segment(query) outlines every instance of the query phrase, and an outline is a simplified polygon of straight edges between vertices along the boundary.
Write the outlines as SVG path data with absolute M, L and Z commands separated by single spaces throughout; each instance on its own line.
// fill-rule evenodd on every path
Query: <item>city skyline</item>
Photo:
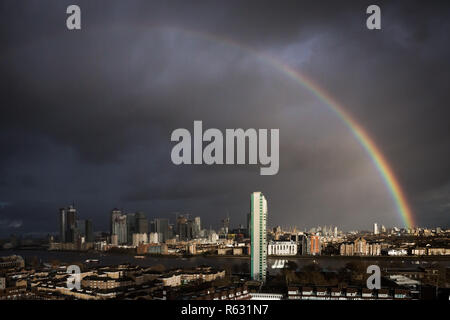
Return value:
M 163 242 L 168 239 L 168 235 L 169 227 L 178 229 L 179 218 L 183 219 L 187 222 L 193 223 L 193 231 L 198 237 L 200 230 L 206 230 L 217 231 L 220 233 L 227 233 L 233 230 L 237 230 L 244 227 L 250 235 L 250 227 L 252 219 L 253 205 L 252 201 L 249 212 L 245 215 L 247 225 L 239 222 L 230 223 L 229 215 L 213 226 L 211 225 L 201 228 L 201 217 L 187 213 L 178 212 L 170 214 L 176 218 L 152 217 L 148 217 L 143 211 L 135 212 L 130 212 L 126 210 L 115 208 L 110 211 L 109 234 L 119 234 L 119 229 L 114 229 L 114 217 L 123 217 L 127 235 L 126 239 L 117 242 L 128 243 L 132 242 L 131 237 L 133 233 L 150 233 L 154 232 L 163 234 L 161 241 Z M 347 233 L 358 232 L 370 232 L 370 228 L 357 230 L 358 229 L 344 230 L 339 226 L 326 224 L 306 227 L 295 225 L 285 226 L 281 226 L 276 223 L 273 225 L 266 226 L 266 231 L 275 230 L 294 232 L 306 232 L 314 234 L 319 232 L 325 235 L 334 235 L 336 238 L 338 231 Z M 372 233 L 375 235 L 389 231 L 396 230 L 433 229 L 442 229 L 442 226 L 431 226 L 433 227 L 416 226 L 413 228 L 404 228 L 396 226 L 387 226 L 381 223 L 375 222 L 372 225 Z M 128 225 L 130 216 L 134 219 L 136 215 L 140 215 L 142 219 L 145 219 L 145 231 L 141 231 L 140 227 L 133 226 L 130 234 L 130 226 Z M 73 204 L 65 208 L 60 208 L 60 213 L 66 211 L 74 211 L 76 216 L 77 211 Z M 98 233 L 103 233 L 107 230 L 94 230 Z M 92 223 L 91 219 L 80 220 L 83 221 L 90 221 L 92 229 Z M 60 236 L 65 228 L 61 228 Z M 260 191 L 266 204 L 267 201 Z M 252 192 L 251 197 L 257 192 Z M 71 219 L 75 221 L 76 217 Z M 226 231 L 225 228 L 225 220 L 226 222 Z
M 1 85 L 6 90 L 1 96 L 0 143 L 0 235 L 58 233 L 56 217 L 58 208 L 74 201 L 81 217 L 91 219 L 96 231 L 108 231 L 108 214 L 113 207 L 126 208 L 126 212 L 144 212 L 147 216 L 171 219 L 174 212 L 187 213 L 202 217 L 202 224 L 217 226 L 228 214 L 232 224 L 246 224 L 249 194 L 255 190 L 263 190 L 270 202 L 268 225 L 311 227 L 319 225 L 334 225 L 343 230 L 372 230 L 375 223 L 402 228 L 406 219 L 402 208 L 409 206 L 417 226 L 448 228 L 450 207 L 449 92 L 450 47 L 446 31 L 450 25 L 450 10 L 444 5 L 435 3 L 424 9 L 420 2 L 411 2 L 407 11 L 398 3 L 383 3 L 383 30 L 366 30 L 366 7 L 349 2 L 278 4 L 260 4 L 257 10 L 245 3 L 228 2 L 194 6 L 175 1 L 170 9 L 155 2 L 136 1 L 126 5 L 112 0 L 103 9 L 87 1 L 79 1 L 83 13 L 83 28 L 77 31 L 68 31 L 65 24 L 66 4 L 43 2 L 28 5 L 17 3 L 1 6 L 2 35 Z M 179 166 L 172 163 L 170 134 L 177 128 L 191 128 L 194 121 L 201 121 L 206 128 L 279 128 L 280 158 L 278 175 L 260 177 L 258 165 L 209 166 L 205 165 Z M 386 166 L 379 166 L 367 141 L 372 141 L 396 178 L 386 179 Z
M 184 217 L 192 216 L 191 222 L 197 219 L 203 219 L 203 217 L 186 212 L 172 212 L 166 216 L 149 216 L 144 212 L 140 210 L 134 212 L 120 208 L 114 208 L 105 213 L 104 217 L 93 221 L 91 217 L 86 216 L 82 214 L 83 219 L 77 219 L 73 221 L 74 223 L 80 221 L 90 223 L 91 229 L 94 224 L 93 232 L 98 233 L 112 233 L 111 228 L 111 213 L 116 211 L 119 215 L 123 215 L 124 219 L 127 215 L 143 214 L 148 223 L 153 223 L 156 225 L 159 221 L 163 220 L 171 226 L 176 226 L 176 219 L 172 218 L 179 216 Z M 440 228 L 446 230 L 447 226 L 438 225 L 424 226 L 417 225 L 412 228 L 407 228 L 400 225 L 386 225 L 382 223 L 373 222 L 362 228 L 342 228 L 344 226 L 325 223 L 323 224 L 312 224 L 307 226 L 300 223 L 287 226 L 280 225 L 274 220 L 273 224 L 267 225 L 267 230 L 278 227 L 286 231 L 297 230 L 297 232 L 317 232 L 311 230 L 323 230 L 323 228 L 334 228 L 346 233 L 357 232 L 372 232 L 379 235 L 381 229 L 387 230 L 391 230 L 395 229 L 399 230 L 418 229 L 433 229 Z M 2 234 L 0 231 L 0 237 L 7 237 L 12 235 L 23 236 L 45 237 L 47 235 L 61 235 L 61 212 L 73 210 L 77 213 L 79 212 L 73 201 L 72 204 L 59 208 L 57 213 L 58 219 L 55 219 L 55 228 L 47 231 L 39 232 L 14 232 Z M 238 221 L 231 221 L 230 225 L 230 229 L 239 229 L 240 226 L 246 226 L 248 217 L 250 210 L 242 215 Z M 201 223 L 205 226 L 205 230 L 211 229 L 215 231 L 220 230 L 223 226 L 223 219 L 219 218 L 214 224 L 209 224 Z M 159 230 L 159 227 L 155 227 Z

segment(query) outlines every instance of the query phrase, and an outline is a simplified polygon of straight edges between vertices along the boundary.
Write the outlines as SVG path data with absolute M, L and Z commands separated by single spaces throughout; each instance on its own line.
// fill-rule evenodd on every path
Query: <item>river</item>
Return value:
M 169 256 L 147 256 L 141 259 L 136 258 L 132 255 L 113 253 L 86 252 L 51 251 L 39 250 L 4 250 L 0 252 L 0 256 L 10 255 L 14 254 L 22 256 L 26 262 L 30 262 L 36 257 L 43 263 L 55 260 L 64 263 L 73 263 L 84 262 L 88 259 L 99 259 L 97 266 L 109 266 L 129 263 L 130 264 L 145 267 L 158 265 L 162 265 L 167 269 L 180 267 L 181 268 L 189 268 L 202 265 L 206 265 L 218 268 L 230 268 L 235 272 L 240 272 L 243 270 L 248 270 L 250 263 L 250 257 L 224 256 L 195 256 L 186 258 Z M 338 256 L 334 257 L 327 256 L 313 257 L 297 256 L 295 257 L 268 257 L 268 264 L 269 273 L 273 274 L 278 272 L 285 262 L 289 261 L 293 261 L 300 267 L 314 263 L 319 265 L 323 268 L 331 270 L 336 270 L 344 266 L 349 262 L 364 262 L 372 264 L 376 264 L 383 268 L 396 267 L 403 267 L 426 266 L 436 263 L 450 268 L 450 257 L 428 257 L 422 258 L 402 257 L 342 257 Z

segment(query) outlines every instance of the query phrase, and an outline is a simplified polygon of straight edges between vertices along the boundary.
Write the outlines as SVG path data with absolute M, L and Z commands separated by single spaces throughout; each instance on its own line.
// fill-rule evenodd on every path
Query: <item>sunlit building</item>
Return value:
M 266 227 L 267 219 L 267 200 L 261 192 L 253 192 L 251 195 L 251 232 L 250 230 L 251 238 L 251 275 L 252 279 L 264 282 L 266 280 L 267 266 L 267 231 Z

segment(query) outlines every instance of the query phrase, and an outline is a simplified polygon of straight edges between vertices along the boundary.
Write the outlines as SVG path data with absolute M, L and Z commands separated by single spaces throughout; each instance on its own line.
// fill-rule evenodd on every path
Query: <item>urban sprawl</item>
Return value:
M 116 208 L 110 212 L 110 232 L 94 232 L 92 221 L 79 219 L 75 205 L 59 209 L 59 235 L 37 240 L 13 237 L 0 242 L 3 249 L 0 253 L 0 299 L 64 300 L 69 299 L 133 299 L 162 300 L 181 299 L 204 300 L 242 300 L 299 299 L 303 300 L 414 299 L 435 299 L 448 295 L 450 274 L 448 265 L 450 231 L 439 228 L 388 228 L 375 222 L 371 231 L 342 232 L 337 226 L 324 226 L 301 231 L 294 227 L 285 230 L 279 226 L 267 229 L 267 200 L 261 192 L 253 192 L 250 198 L 250 212 L 246 215 L 247 225 L 230 228 L 230 218 L 223 218 L 220 230 L 202 228 L 201 218 L 177 213 L 173 222 L 166 218 L 148 219 L 143 212 L 127 213 Z M 181 261 L 195 257 L 241 259 L 231 267 L 225 265 L 220 268 L 204 266 L 168 268 L 161 264 L 142 266 L 127 263 L 106 266 L 101 264 L 102 257 L 109 254 L 132 255 L 137 262 L 153 257 L 182 259 Z M 19 253 L 24 249 L 43 250 L 56 254 L 62 251 L 98 253 L 98 258 L 78 262 L 80 286 L 74 287 L 67 285 L 74 277 L 67 272 L 70 263 L 56 259 L 44 261 L 37 256 L 32 259 L 24 259 Z M 381 288 L 372 290 L 366 286 L 367 266 L 379 263 L 382 271 Z M 344 265 L 336 268 L 321 267 L 321 259 L 335 259 Z

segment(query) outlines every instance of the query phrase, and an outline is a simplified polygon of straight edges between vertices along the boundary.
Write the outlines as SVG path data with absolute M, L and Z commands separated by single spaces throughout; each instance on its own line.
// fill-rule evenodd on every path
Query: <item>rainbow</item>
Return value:
M 405 195 L 392 169 L 383 154 L 366 132 L 348 112 L 341 106 L 321 88 L 312 81 L 282 62 L 271 57 L 265 57 L 275 66 L 285 74 L 312 92 L 315 96 L 332 110 L 340 118 L 367 153 L 381 176 L 385 185 L 386 185 L 406 228 L 413 228 L 415 225 L 413 214 Z
M 206 39 L 207 40 L 231 46 L 250 53 L 273 67 L 309 91 L 338 116 L 350 131 L 369 156 L 375 166 L 388 190 L 395 204 L 397 210 L 406 228 L 412 228 L 415 226 L 414 217 L 405 195 L 392 169 L 382 153 L 367 133 L 349 113 L 334 99 L 330 95 L 311 80 L 280 60 L 272 56 L 259 52 L 254 49 L 224 37 L 208 33 L 191 30 L 182 29 L 177 27 L 162 27 L 158 26 L 157 29 L 164 29 L 173 30 L 177 32 Z

